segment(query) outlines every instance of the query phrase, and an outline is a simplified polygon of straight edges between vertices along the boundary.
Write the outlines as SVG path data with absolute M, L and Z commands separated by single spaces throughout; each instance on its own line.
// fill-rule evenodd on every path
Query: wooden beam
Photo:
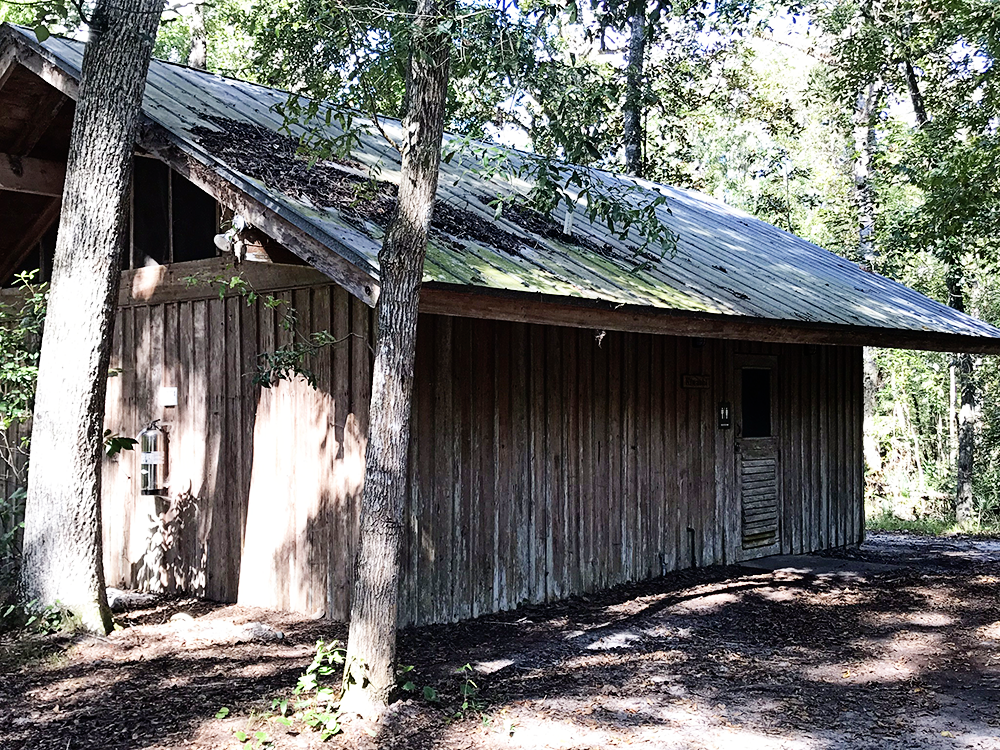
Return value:
M 123 272 L 119 294 L 119 306 L 134 306 L 203 299 L 219 299 L 220 287 L 216 280 L 241 275 L 255 291 L 262 293 L 329 285 L 333 283 L 326 275 L 309 266 L 247 261 L 237 264 L 229 257 L 208 259 L 147 267 Z M 240 294 L 238 289 L 222 288 L 222 294 L 228 297 Z
M 17 60 L 21 65 L 50 85 L 71 99 L 75 101 L 78 95 L 79 83 L 73 76 L 64 71 L 60 67 L 37 51 L 22 44 L 18 45 Z
M 15 71 L 17 64 L 17 46 L 13 41 L 6 39 L 0 46 L 0 89 L 2 89 L 11 75 Z
M 534 294 L 485 289 L 481 291 L 435 283 L 421 288 L 420 312 L 460 317 L 502 320 L 599 330 L 609 330 L 696 337 L 806 344 L 861 346 L 991 354 L 1000 354 L 1000 339 L 913 330 L 785 321 L 657 309 L 635 306 L 616 306 L 609 303 L 573 298 L 557 298 Z
M 0 258 L 0 283 L 6 280 L 26 259 L 45 234 L 58 219 L 62 200 L 55 199 L 40 213 L 38 217 L 24 233 L 20 240 L 4 257 Z
M 12 155 L 23 156 L 29 154 L 48 129 L 68 99 L 57 89 L 49 87 L 38 99 L 33 107 L 31 116 L 28 120 L 29 125 L 23 130 L 9 150 Z
M 9 191 L 61 198 L 66 168 L 62 163 L 0 153 L 0 191 Z
M 150 154 L 164 162 L 181 175 L 216 199 L 222 205 L 238 213 L 277 242 L 369 306 L 374 306 L 377 300 L 379 287 L 375 278 L 246 192 L 218 172 L 216 167 L 205 164 L 192 152 L 190 145 L 178 143 L 176 137 L 158 125 L 147 120 L 140 129 L 139 145 Z

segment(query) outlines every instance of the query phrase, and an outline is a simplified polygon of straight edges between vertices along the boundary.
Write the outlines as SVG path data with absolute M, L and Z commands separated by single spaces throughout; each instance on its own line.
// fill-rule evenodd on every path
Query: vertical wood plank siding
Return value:
M 775 396 L 780 455 L 780 548 L 790 554 L 860 542 L 863 533 L 861 455 L 861 349 L 749 343 L 584 330 L 427 315 L 420 322 L 404 540 L 401 624 L 450 621 L 659 575 L 671 569 L 736 561 L 743 553 L 731 430 L 718 429 L 718 403 L 734 401 L 734 357 L 744 354 L 776 355 Z M 347 618 L 363 471 L 373 333 L 371 311 L 336 286 L 314 286 L 281 293 L 281 307 L 213 297 L 120 308 L 117 316 L 106 426 L 122 435 L 134 435 L 153 419 L 162 419 L 169 434 L 170 498 L 161 501 L 137 495 L 137 455 L 129 451 L 107 461 L 104 477 L 105 563 L 109 584 L 190 593 L 342 619 Z M 258 354 L 316 330 L 330 330 L 339 341 L 312 361 L 317 390 L 300 379 L 264 390 L 250 383 Z M 159 406 L 160 386 L 178 387 L 178 407 Z M 685 387 L 685 375 L 705 376 L 708 387 Z M 293 328 L 282 323 L 290 305 L 298 314 Z

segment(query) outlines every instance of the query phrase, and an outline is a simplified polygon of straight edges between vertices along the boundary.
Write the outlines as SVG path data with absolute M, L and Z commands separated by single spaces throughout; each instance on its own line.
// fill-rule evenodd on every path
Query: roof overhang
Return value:
M 1000 339 L 893 328 L 851 326 L 723 315 L 625 305 L 612 305 L 601 301 L 517 292 L 479 289 L 435 283 L 423 285 L 421 292 L 420 311 L 459 317 L 479 318 L 602 330 L 781 343 L 877 347 L 1000 355 Z

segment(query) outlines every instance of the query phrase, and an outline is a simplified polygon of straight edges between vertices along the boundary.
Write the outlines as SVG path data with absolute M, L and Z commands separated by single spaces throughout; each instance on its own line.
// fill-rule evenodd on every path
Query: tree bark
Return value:
M 974 509 L 973 487 L 976 414 L 976 391 L 974 379 L 974 356 L 967 353 L 955 354 L 954 365 L 956 376 L 956 386 L 960 402 L 957 413 L 954 417 L 957 421 L 957 447 L 955 501 L 956 520 L 960 522 L 973 521 Z M 963 272 L 957 262 L 952 262 L 947 277 L 950 306 L 961 312 L 965 311 L 965 294 Z
M 403 122 L 404 136 L 398 205 L 379 255 L 381 288 L 377 314 L 378 324 L 362 509 L 341 710 L 377 720 L 383 714 L 395 684 L 395 660 L 401 531 L 407 468 L 412 389 L 420 283 L 438 180 L 450 59 L 450 38 L 439 24 L 453 14 L 454 0 L 420 0 L 417 4 L 411 53 L 411 91 L 408 95 L 409 107 Z
M 58 603 L 71 611 L 89 631 L 107 632 L 111 625 L 104 587 L 100 511 L 102 443 L 106 383 L 114 308 L 117 299 L 135 135 L 148 66 L 163 4 L 162 0 L 99 0 L 92 15 L 72 133 L 34 409 L 31 460 L 25 518 L 22 582 L 24 596 L 42 606 Z
M 904 60 L 904 70 L 915 118 L 916 124 L 918 128 L 925 126 L 929 120 L 926 110 L 922 92 L 920 90 L 918 81 L 915 70 L 909 60 Z
M 858 212 L 859 245 L 858 249 L 861 259 L 873 270 L 877 259 L 874 242 L 874 233 L 876 213 L 876 201 L 871 172 L 876 143 L 876 136 L 874 122 L 878 112 L 881 98 L 881 86 L 872 83 L 859 93 L 855 111 L 855 156 L 853 170 L 855 199 Z
M 644 177 L 643 147 L 644 131 L 642 123 L 643 109 L 643 80 L 644 62 L 647 40 L 647 27 L 644 6 L 641 2 L 629 18 L 630 32 L 626 73 L 626 95 L 624 113 L 623 139 L 625 152 L 625 172 L 638 177 Z
M 191 42 L 187 63 L 189 67 L 203 70 L 207 68 L 207 50 L 206 7 L 205 3 L 195 3 L 193 7 L 192 16 L 190 24 Z
M 854 193 L 858 216 L 858 254 L 868 269 L 874 271 L 878 260 L 874 240 L 874 232 L 876 216 L 876 200 L 871 171 L 875 148 L 875 135 L 874 120 L 878 113 L 881 97 L 881 85 L 873 82 L 859 93 L 855 111 L 855 125 Z M 881 384 L 881 376 L 873 347 L 865 347 L 863 358 L 864 413 L 863 418 L 863 453 L 871 482 L 881 483 L 882 464 L 875 432 L 875 414 L 876 396 Z

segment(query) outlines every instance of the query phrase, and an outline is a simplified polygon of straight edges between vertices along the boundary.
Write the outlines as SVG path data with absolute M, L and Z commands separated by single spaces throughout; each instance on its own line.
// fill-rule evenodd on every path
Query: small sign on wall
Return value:
M 686 388 L 703 389 L 708 389 L 710 386 L 710 377 L 707 375 L 694 375 L 686 374 L 682 376 L 682 387 Z

